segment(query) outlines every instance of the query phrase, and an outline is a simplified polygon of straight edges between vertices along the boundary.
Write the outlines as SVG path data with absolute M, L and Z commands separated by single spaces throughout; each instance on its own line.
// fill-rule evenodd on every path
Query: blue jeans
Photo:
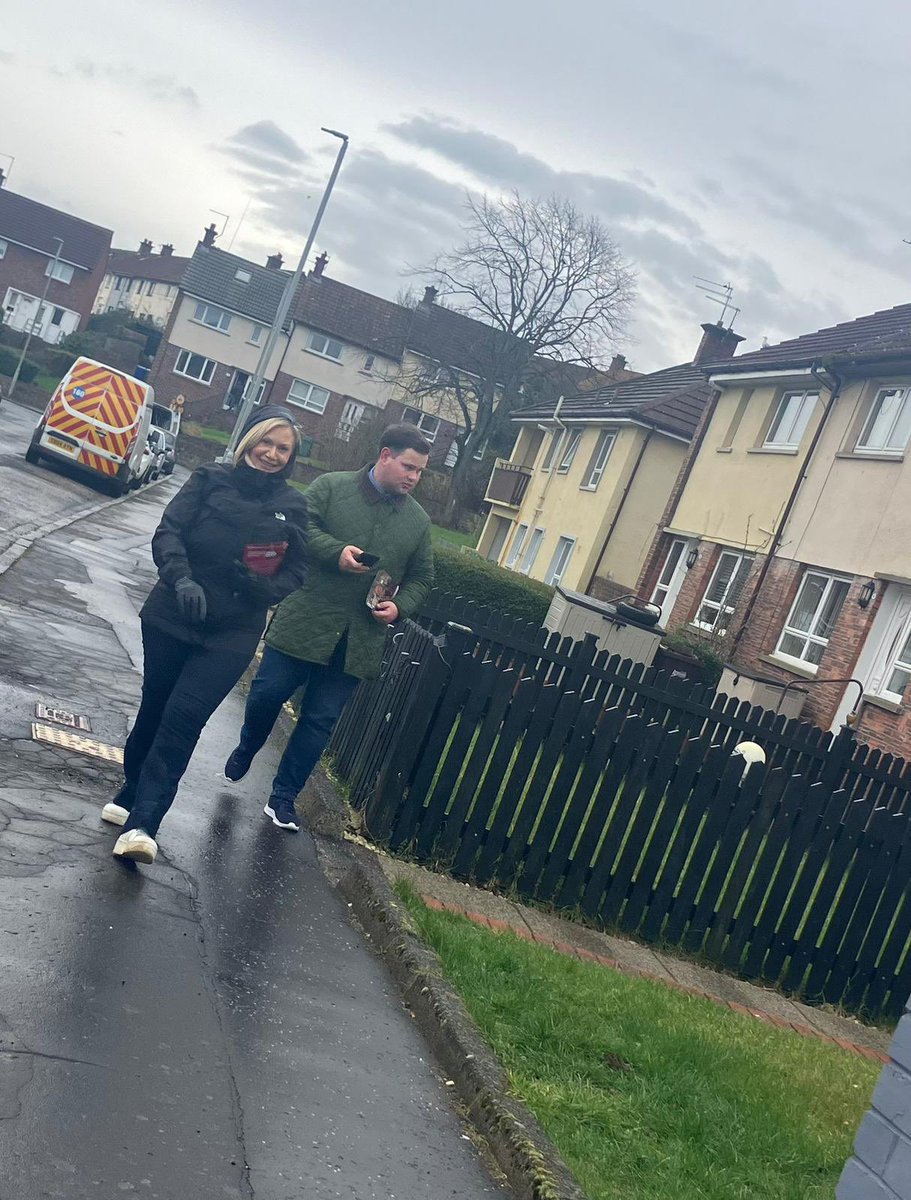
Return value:
M 250 690 L 238 747 L 242 756 L 251 760 L 267 740 L 282 707 L 300 687 L 306 686 L 299 717 L 287 745 L 272 786 L 271 799 L 295 801 L 326 746 L 336 722 L 359 680 L 343 671 L 347 640 L 343 638 L 328 664 L 316 664 L 292 657 L 267 646 L 264 651 L 261 664 Z

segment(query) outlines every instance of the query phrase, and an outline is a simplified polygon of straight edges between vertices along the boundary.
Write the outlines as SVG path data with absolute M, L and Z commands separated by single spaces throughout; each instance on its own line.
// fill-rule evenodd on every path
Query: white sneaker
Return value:
M 151 864 L 155 860 L 158 849 L 155 839 L 140 829 L 133 829 L 123 834 L 117 839 L 112 852 L 115 857 Z
M 129 810 L 119 805 L 112 801 L 105 804 L 101 812 L 101 819 L 106 822 L 116 825 L 121 826 L 125 824 L 130 814 Z

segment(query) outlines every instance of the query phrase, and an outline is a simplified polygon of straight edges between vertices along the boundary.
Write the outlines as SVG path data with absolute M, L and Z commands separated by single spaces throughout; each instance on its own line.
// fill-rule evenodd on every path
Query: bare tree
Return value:
M 604 364 L 626 324 L 634 296 L 635 277 L 609 233 L 597 218 L 584 215 L 566 198 L 527 199 L 516 193 L 503 200 L 470 197 L 463 242 L 418 272 L 436 284 L 453 309 L 488 326 L 488 333 L 475 327 L 461 339 L 457 361 L 429 361 L 401 382 L 413 397 L 447 391 L 461 415 L 456 482 L 470 471 L 472 455 L 464 452 L 470 443 L 482 445 L 500 420 L 522 402 L 524 392 L 543 376 L 559 377 L 561 367 L 583 366 L 594 369 Z

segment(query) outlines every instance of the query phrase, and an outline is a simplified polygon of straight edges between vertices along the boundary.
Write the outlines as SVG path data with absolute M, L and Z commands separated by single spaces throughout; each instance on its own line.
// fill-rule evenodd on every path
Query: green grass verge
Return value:
M 458 532 L 432 523 L 431 528 L 431 534 L 433 542 L 453 545 L 474 547 L 477 540 L 476 535 Z
M 446 973 L 506 1069 L 515 1092 L 535 1114 L 592 1200 L 830 1200 L 880 1069 L 876 1065 L 840 1049 L 763 1025 L 705 1000 L 560 955 L 507 934 L 496 935 L 452 914 L 430 911 L 405 887 L 399 892 L 425 938 L 440 955 Z

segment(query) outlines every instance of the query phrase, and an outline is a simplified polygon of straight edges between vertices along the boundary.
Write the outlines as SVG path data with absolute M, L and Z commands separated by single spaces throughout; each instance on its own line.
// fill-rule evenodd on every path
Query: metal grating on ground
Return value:
M 40 721 L 46 721 L 86 732 L 91 732 L 91 725 L 87 717 L 63 709 L 53 708 L 41 702 L 37 702 L 35 706 L 35 716 Z
M 32 722 L 32 740 L 43 742 L 120 765 L 123 761 L 123 750 L 119 747 L 104 743 L 69 731 L 69 730 L 39 723 Z

